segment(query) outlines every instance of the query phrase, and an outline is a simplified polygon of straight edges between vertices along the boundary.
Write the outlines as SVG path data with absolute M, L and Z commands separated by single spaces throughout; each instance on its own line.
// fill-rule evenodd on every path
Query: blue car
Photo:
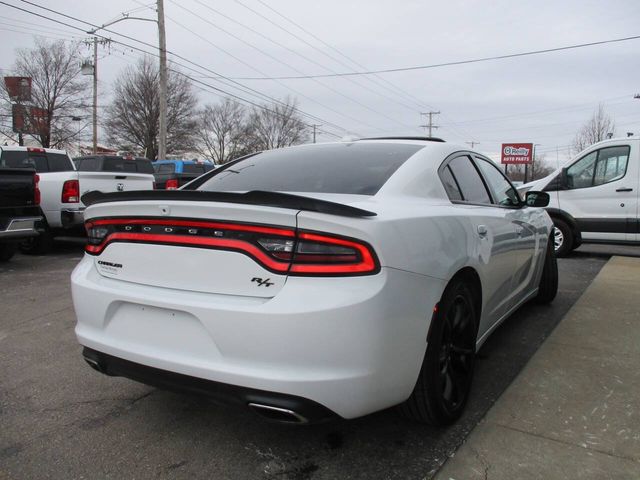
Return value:
M 216 167 L 213 163 L 205 162 L 198 162 L 191 160 L 156 160 L 153 164 L 156 189 L 176 189 L 194 179 Z

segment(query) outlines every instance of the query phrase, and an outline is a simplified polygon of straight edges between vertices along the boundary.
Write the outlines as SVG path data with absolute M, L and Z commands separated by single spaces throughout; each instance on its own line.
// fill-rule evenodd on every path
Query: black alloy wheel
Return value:
M 453 416 L 465 403 L 471 383 L 474 361 L 476 331 L 475 326 L 474 310 L 469 296 L 459 292 L 445 314 L 439 358 L 440 381 L 439 383 L 444 407 Z
M 477 334 L 478 316 L 475 305 L 472 286 L 461 278 L 455 278 L 447 287 L 432 319 L 423 364 L 411 396 L 399 408 L 400 413 L 407 418 L 437 426 L 444 426 L 453 423 L 461 416 L 467 401 L 471 387 L 475 362 L 475 347 Z

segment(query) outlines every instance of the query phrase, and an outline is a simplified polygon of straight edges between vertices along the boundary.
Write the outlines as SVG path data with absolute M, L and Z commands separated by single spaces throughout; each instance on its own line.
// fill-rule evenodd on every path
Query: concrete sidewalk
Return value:
M 607 264 L 511 385 L 502 395 L 452 458 L 447 462 L 436 476 L 437 480 L 594 479 L 640 479 L 640 258 L 613 257 Z

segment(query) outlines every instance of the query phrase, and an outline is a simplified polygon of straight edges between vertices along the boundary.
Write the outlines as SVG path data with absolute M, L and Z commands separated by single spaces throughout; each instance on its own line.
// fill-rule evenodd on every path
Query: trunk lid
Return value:
M 128 202 L 101 203 L 89 206 L 85 213 L 85 220 L 96 228 L 109 228 L 115 240 L 93 253 L 96 270 L 103 276 L 124 281 L 176 290 L 185 290 L 216 294 L 249 296 L 267 298 L 275 296 L 286 283 L 288 263 L 271 256 L 260 246 L 274 239 L 284 244 L 295 232 L 297 210 L 267 206 L 195 201 L 155 200 Z

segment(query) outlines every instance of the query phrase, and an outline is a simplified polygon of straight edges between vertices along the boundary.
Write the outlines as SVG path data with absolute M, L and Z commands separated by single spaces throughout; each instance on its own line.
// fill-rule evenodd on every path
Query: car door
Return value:
M 481 157 L 474 157 L 491 192 L 494 203 L 500 208 L 505 209 L 505 219 L 511 223 L 516 233 L 514 241 L 515 255 L 515 265 L 512 277 L 511 289 L 512 293 L 509 308 L 515 306 L 535 288 L 536 274 L 543 255 L 546 242 L 539 229 L 541 210 L 524 207 L 515 188 L 493 162 Z
M 475 257 L 477 271 L 481 278 L 483 289 L 483 312 L 479 327 L 479 335 L 482 336 L 494 323 L 502 318 L 513 304 L 512 277 L 516 266 L 517 244 L 515 227 L 509 216 L 510 210 L 501 207 L 493 202 L 485 181 L 469 155 L 463 154 L 450 159 L 441 167 L 439 172 L 446 189 L 453 203 L 468 205 L 466 216 L 470 222 L 473 233 L 476 237 L 474 244 L 470 245 L 470 255 Z
M 631 157 L 631 146 L 626 144 L 603 147 L 592 151 L 581 157 L 566 169 L 566 190 L 558 191 L 559 207 L 574 217 L 582 234 L 583 239 L 597 241 L 624 241 L 637 240 L 638 186 L 638 159 Z M 637 157 L 637 152 L 633 153 Z

